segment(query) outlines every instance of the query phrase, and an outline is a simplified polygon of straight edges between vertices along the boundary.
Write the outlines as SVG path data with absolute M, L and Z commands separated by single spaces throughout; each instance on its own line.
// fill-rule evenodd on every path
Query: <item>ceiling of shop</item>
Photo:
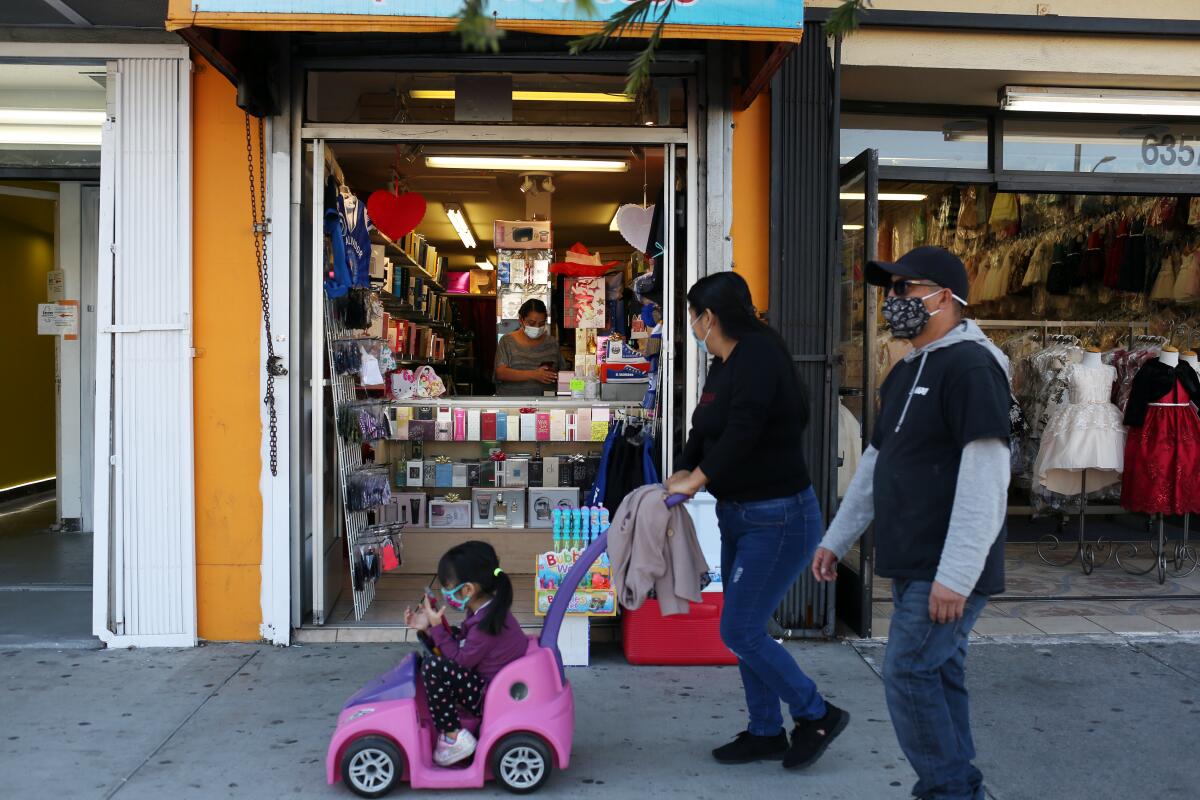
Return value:
M 0 108 L 60 108 L 81 110 L 104 109 L 106 100 L 104 84 L 105 71 L 102 66 L 9 64 L 0 69 Z
M 395 163 L 409 190 L 423 194 L 428 204 L 425 218 L 417 230 L 436 245 L 440 253 L 449 256 L 451 269 L 470 267 L 478 257 L 491 254 L 492 221 L 526 219 L 526 196 L 520 190 L 522 179 L 518 171 L 506 172 L 428 168 L 423 159 L 434 151 L 424 150 L 414 156 L 412 149 L 391 145 L 347 143 L 335 145 L 335 153 L 351 189 L 364 199 L 373 191 L 388 188 Z M 608 230 L 618 205 L 643 201 L 643 166 L 649 183 L 649 203 L 653 203 L 662 181 L 663 159 L 661 150 L 651 149 L 644 159 L 640 148 L 573 148 L 568 151 L 545 148 L 516 150 L 500 148 L 436 147 L 437 155 L 492 155 L 627 159 L 631 169 L 623 173 L 591 173 L 565 172 L 553 174 L 555 189 L 550 202 L 555 245 L 559 253 L 579 240 L 592 251 L 627 253 L 629 248 L 618 232 Z M 465 248 L 446 216 L 442 202 L 461 203 L 479 245 L 474 251 Z
M 5 0 L 0 6 L 0 26 L 34 26 L 113 27 L 163 29 L 167 11 L 167 0 L 44 0 Z
M 1104 75 L 1100 76 L 1071 73 L 977 70 L 947 70 L 874 66 L 862 67 L 848 67 L 842 71 L 842 94 L 844 100 L 877 102 L 955 105 L 998 106 L 998 93 L 1004 85 L 1022 85 L 1080 87 L 1120 87 L 1144 89 L 1199 89 L 1200 83 L 1194 78 L 1166 76 L 1155 77 L 1153 86 L 1147 85 L 1145 76 Z

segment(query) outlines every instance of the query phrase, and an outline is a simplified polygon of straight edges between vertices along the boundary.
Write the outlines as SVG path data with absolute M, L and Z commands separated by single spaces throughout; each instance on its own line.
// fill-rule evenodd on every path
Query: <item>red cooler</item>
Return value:
M 637 611 L 623 610 L 621 620 L 623 650 L 629 663 L 639 665 L 697 666 L 710 665 L 735 665 L 738 658 L 722 643 L 719 632 L 720 616 L 723 603 L 723 592 L 704 592 L 702 603 L 691 603 L 689 614 L 664 617 L 656 600 L 648 599 Z

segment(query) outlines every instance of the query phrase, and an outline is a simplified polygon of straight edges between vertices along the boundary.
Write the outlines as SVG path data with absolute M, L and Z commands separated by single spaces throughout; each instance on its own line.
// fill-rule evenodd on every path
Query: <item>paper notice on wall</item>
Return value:
M 547 259 L 537 259 L 533 261 L 533 283 L 538 284 L 548 284 L 550 281 L 550 271 L 551 262 Z
M 66 339 L 73 340 L 78 338 L 78 301 L 64 301 L 60 303 L 38 304 L 38 335 L 61 335 Z
M 65 295 L 65 273 L 61 270 L 52 270 L 47 273 L 47 301 L 51 303 L 55 303 L 64 299 Z

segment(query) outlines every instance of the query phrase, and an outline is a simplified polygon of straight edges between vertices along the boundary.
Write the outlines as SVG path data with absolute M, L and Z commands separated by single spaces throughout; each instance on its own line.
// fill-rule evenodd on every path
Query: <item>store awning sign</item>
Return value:
M 452 30 L 462 4 L 456 0 L 169 0 L 168 30 L 192 25 L 249 30 L 263 30 L 441 32 Z M 799 42 L 802 33 L 803 3 L 797 0 L 677 0 L 665 30 L 668 37 Z M 502 29 L 568 35 L 590 32 L 629 0 L 594 0 L 600 16 L 595 19 L 579 12 L 575 0 L 489 0 L 488 9 Z M 647 25 L 641 35 L 648 35 L 654 27 Z

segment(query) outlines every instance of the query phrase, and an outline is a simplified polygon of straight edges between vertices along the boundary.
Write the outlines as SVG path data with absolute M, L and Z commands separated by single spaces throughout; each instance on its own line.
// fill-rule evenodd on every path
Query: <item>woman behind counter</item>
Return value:
M 520 328 L 515 332 L 504 335 L 497 344 L 494 376 L 497 395 L 514 396 L 541 396 L 545 390 L 556 386 L 558 372 L 565 364 L 557 340 L 548 335 L 548 309 L 541 300 L 529 299 L 519 309 Z

